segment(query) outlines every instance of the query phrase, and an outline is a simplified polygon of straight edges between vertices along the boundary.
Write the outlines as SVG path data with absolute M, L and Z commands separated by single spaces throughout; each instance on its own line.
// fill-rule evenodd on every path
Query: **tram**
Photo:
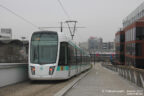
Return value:
M 83 50 L 71 41 L 65 34 L 61 32 L 49 31 L 37 31 L 39 32 L 34 32 L 31 37 L 29 48 L 29 63 L 28 67 L 29 71 L 29 78 L 32 80 L 61 80 L 70 78 L 75 75 L 79 74 L 84 71 L 90 68 L 91 67 L 90 60 L 90 56 Z

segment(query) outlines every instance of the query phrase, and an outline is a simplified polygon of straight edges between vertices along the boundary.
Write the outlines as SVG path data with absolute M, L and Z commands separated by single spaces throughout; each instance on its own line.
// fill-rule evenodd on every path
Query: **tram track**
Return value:
M 60 83 L 55 83 L 55 84 L 51 82 L 45 82 L 44 80 L 44 83 L 41 83 L 42 81 L 35 83 L 30 83 L 30 81 L 25 82 L 21 84 L 21 83 L 19 84 L 8 86 L 0 89 L 0 96 L 44 96 L 46 94 L 49 96 L 53 96 L 52 94 L 56 93 L 52 91 L 55 90 L 55 91 L 60 89 L 64 87 L 64 85 L 71 81 L 72 80 L 69 80 L 65 82 L 64 81 L 58 82 Z
M 74 77 L 68 80 L 56 81 L 37 81 L 35 82 L 27 81 L 13 85 L 8 86 L 0 88 L 0 96 L 54 96 L 54 94 L 55 94 L 67 85 L 72 82 L 80 76 L 85 73 L 85 72 L 80 75 Z

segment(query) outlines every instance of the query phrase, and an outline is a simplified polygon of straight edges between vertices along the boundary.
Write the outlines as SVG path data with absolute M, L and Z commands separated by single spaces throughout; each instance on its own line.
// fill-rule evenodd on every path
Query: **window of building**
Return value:
M 136 30 L 136 40 L 144 40 L 144 27 L 137 27 Z
M 142 54 L 142 45 L 139 43 L 137 43 L 136 46 L 136 56 L 141 56 Z

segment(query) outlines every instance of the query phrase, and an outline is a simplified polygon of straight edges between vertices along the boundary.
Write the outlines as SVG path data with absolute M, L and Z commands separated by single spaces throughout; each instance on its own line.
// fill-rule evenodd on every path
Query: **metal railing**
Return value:
M 138 86 L 144 88 L 144 70 L 142 69 L 140 69 L 132 67 L 127 66 L 113 65 L 102 63 L 102 67 L 103 66 L 111 70 L 119 73 L 119 75 L 130 81 L 134 83 Z

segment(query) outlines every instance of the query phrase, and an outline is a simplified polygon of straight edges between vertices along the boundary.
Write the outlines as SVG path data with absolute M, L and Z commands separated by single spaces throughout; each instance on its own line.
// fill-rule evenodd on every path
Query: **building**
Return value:
M 88 49 L 94 51 L 98 51 L 102 49 L 103 38 L 102 40 L 102 38 L 94 37 L 90 37 L 88 40 Z
M 114 50 L 114 42 L 103 42 L 102 45 L 102 51 L 107 52 L 115 51 Z
M 126 61 L 125 62 L 126 65 L 132 65 L 138 67 L 139 67 L 143 66 L 144 58 L 144 22 L 140 20 L 141 21 L 136 21 L 132 24 L 124 28 L 125 34 L 125 57 Z
M 12 30 L 9 28 L 2 28 L 0 32 L 0 40 L 3 40 L 12 39 Z
M 119 65 L 124 65 L 125 63 L 125 34 L 123 30 L 118 31 L 115 35 L 116 39 L 115 38 L 115 43 L 116 51 L 115 49 L 116 58 L 115 63 Z
M 114 42 L 103 42 L 103 39 L 102 38 L 94 37 L 90 37 L 88 40 L 88 49 L 92 52 L 98 52 L 96 53 L 103 52 L 112 52 L 116 49 L 115 48 L 114 46 L 115 46 Z
M 142 3 L 139 7 L 135 9 L 132 13 L 128 15 L 126 19 L 125 19 L 123 23 L 124 29 L 123 29 L 125 32 L 125 64 L 128 65 L 132 65 L 138 67 L 144 67 L 144 63 L 143 65 L 144 59 L 144 3 Z
M 87 50 L 88 50 L 88 42 L 81 42 L 83 43 L 79 43 L 79 45 L 82 49 Z
M 140 68 L 144 68 L 144 3 L 143 3 L 130 14 L 124 19 L 123 24 L 123 29 L 119 32 L 116 33 L 116 52 L 117 54 L 116 59 L 117 63 L 122 64 L 133 66 Z M 122 38 L 126 38 L 124 39 L 122 41 Z

